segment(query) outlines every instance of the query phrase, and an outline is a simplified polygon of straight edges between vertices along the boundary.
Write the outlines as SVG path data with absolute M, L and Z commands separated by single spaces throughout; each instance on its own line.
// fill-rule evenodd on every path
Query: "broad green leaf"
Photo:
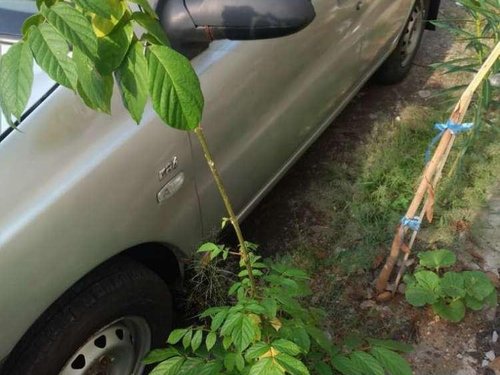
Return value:
M 271 358 L 267 357 L 262 359 L 257 362 L 250 368 L 249 375 L 282 375 L 285 373 L 281 366 Z
M 216 251 L 219 247 L 220 246 L 216 244 L 211 242 L 205 242 L 207 243 L 203 243 L 198 249 L 197 252 L 211 252 Z
M 149 375 L 177 375 L 181 368 L 185 360 L 183 357 L 174 357 L 162 362 L 158 365 L 151 371 Z
M 175 356 L 179 356 L 179 352 L 174 348 L 169 348 L 159 349 L 155 349 L 148 353 L 148 355 L 144 358 L 142 362 L 145 364 L 151 364 L 159 362 L 166 360 Z
M 407 287 L 411 287 L 416 286 L 417 282 L 415 278 L 412 274 L 406 274 L 403 276 L 403 280 Z
M 216 258 L 221 252 L 222 254 L 223 248 L 224 247 L 220 246 L 210 254 L 210 260 L 212 260 Z
M 57 0 L 36 0 L 36 5 L 39 10 L 41 9 L 42 4 L 46 6 L 52 6 Z
M 69 48 L 65 40 L 57 31 L 54 27 L 48 24 L 42 24 L 32 28 L 29 37 L 29 43 L 35 59 L 37 63 L 53 80 L 66 87 L 76 90 L 77 84 L 77 73 L 75 64 L 68 55 L 69 53 Z
M 212 361 L 202 365 L 197 371 L 190 374 L 188 375 L 220 375 L 223 367 L 222 363 L 218 361 Z
M 332 357 L 331 362 L 334 368 L 342 374 L 345 375 L 360 375 L 363 373 L 362 370 L 355 361 L 343 355 L 336 355 Z
M 266 298 L 261 301 L 261 305 L 265 308 L 266 312 L 266 316 L 270 319 L 272 319 L 276 317 L 278 307 L 276 302 L 274 299 L 270 298 Z
M 310 374 L 307 368 L 302 361 L 290 355 L 283 353 L 279 353 L 275 358 L 280 365 L 289 373 L 292 375 L 308 375 Z
M 320 347 L 328 353 L 332 353 L 333 346 L 331 342 L 326 335 L 325 332 L 313 326 L 306 326 L 305 328 L 308 333 Z
M 168 344 L 172 344 L 173 345 L 179 342 L 188 331 L 190 329 L 174 329 L 170 334 L 167 341 Z
M 215 332 L 211 331 L 212 332 L 209 332 L 206 338 L 206 342 L 205 340 L 207 351 L 210 351 L 214 346 L 216 342 L 217 338 L 217 336 Z
M 484 302 L 473 297 L 468 294 L 467 293 L 464 300 L 466 305 L 466 306 L 472 310 L 477 311 L 482 310 L 484 306 Z
M 111 18 L 120 19 L 123 14 L 123 0 L 75 0 L 76 3 L 82 8 L 98 15 L 104 18 Z
M 192 130 L 199 126 L 203 108 L 203 98 L 198 78 L 189 61 L 183 56 L 166 46 L 150 46 L 148 55 L 149 73 L 149 91 L 151 96 L 154 109 L 165 123 L 174 128 L 184 130 Z
M 211 329 L 214 331 L 220 328 L 225 319 L 228 314 L 228 313 L 227 309 L 226 311 L 221 311 L 216 314 L 213 318 L 211 324 Z
M 119 23 L 115 20 L 113 20 L 101 17 L 97 14 L 93 14 L 91 20 L 91 22 L 92 28 L 96 36 L 99 38 L 106 36 L 112 32 L 117 25 Z
M 143 48 L 138 42 L 134 42 L 130 48 L 124 60 L 115 74 L 120 91 L 123 103 L 136 123 L 139 123 L 142 117 L 148 97 L 147 74 L 147 63 L 144 54 Z
M 439 276 L 435 273 L 431 271 L 423 270 L 424 271 L 419 271 L 414 273 L 414 276 L 417 282 L 417 285 L 427 290 L 436 292 L 439 290 L 440 286 L 440 280 Z
M 333 372 L 330 366 L 323 362 L 317 362 L 314 364 L 315 368 L 315 369 L 318 374 L 319 375 L 333 375 Z
M 130 1 L 137 4 L 148 14 L 152 17 L 157 19 L 158 17 L 156 13 L 149 3 L 149 1 L 147 0 L 128 0 Z
M 242 282 L 236 282 L 230 287 L 228 291 L 228 295 L 231 296 L 235 294 L 235 293 L 239 293 L 240 290 L 243 286 Z
M 425 267 L 434 269 L 451 266 L 456 263 L 456 255 L 452 252 L 445 249 L 435 250 L 423 252 L 419 252 L 418 256 L 420 260 L 420 265 Z
M 382 367 L 378 362 L 376 358 L 369 354 L 365 352 L 361 351 L 354 351 L 350 356 L 351 360 L 360 368 L 363 370 L 363 374 L 372 375 L 385 375 L 384 369 Z
M 126 23 L 115 28 L 115 30 L 108 35 L 98 39 L 98 61 L 96 62 L 96 66 L 101 74 L 109 74 L 116 70 L 122 63 L 129 50 L 133 36 L 133 28 L 130 23 Z M 144 58 L 144 63 L 142 75 L 143 77 L 147 77 L 147 70 L 146 63 Z M 144 56 L 144 52 L 142 48 L 139 48 L 140 54 Z
M 398 354 L 392 351 L 385 348 L 377 347 L 372 349 L 370 353 L 374 356 L 383 367 L 392 375 L 412 375 L 412 371 L 408 363 Z
M 301 305 L 291 294 L 289 290 L 285 290 L 284 288 L 272 288 L 276 291 L 272 296 L 282 305 L 282 310 L 289 314 L 295 318 L 299 318 L 304 319 L 308 315 L 308 311 L 304 308 Z
M 258 302 L 254 301 L 255 302 L 250 303 L 245 306 L 245 310 L 252 313 L 260 315 L 260 314 L 264 314 L 267 312 L 264 306 L 260 305 Z M 257 274 L 258 276 L 260 271 L 256 270 L 253 271 L 259 271 L 253 274 L 256 276 Z
M 245 354 L 245 358 L 250 361 L 250 360 L 255 359 L 261 356 L 269 351 L 271 347 L 269 344 L 262 342 L 257 342 L 249 348 L 248 349 Z
M 245 361 L 241 353 L 236 353 L 235 360 L 236 367 L 240 372 L 244 369 L 245 365 Z
M 300 269 L 288 268 L 290 269 L 286 269 L 283 273 L 284 276 L 288 276 L 294 278 L 298 280 L 309 280 L 310 278 L 305 271 L 304 271 Z
M 93 31 L 89 20 L 81 13 L 67 3 L 63 2 L 59 2 L 49 8 L 42 7 L 42 13 L 50 24 L 60 32 L 73 47 L 77 48 L 86 54 L 89 57 L 94 59 L 97 54 L 97 38 Z
M 153 18 L 146 14 L 141 12 L 135 12 L 132 14 L 132 18 L 150 34 L 156 39 L 157 43 L 168 45 L 170 44 L 168 39 L 163 28 L 157 19 Z
M 224 367 L 230 372 L 234 370 L 236 363 L 236 353 L 227 353 L 225 355 L 223 363 L 224 363 Z
M 301 348 L 296 344 L 293 342 L 289 340 L 281 339 L 279 339 L 272 342 L 271 346 L 276 349 L 280 352 L 295 356 L 302 352 Z
M 231 336 L 233 340 L 233 343 L 239 351 L 243 351 L 251 344 L 254 339 L 256 335 L 257 328 L 252 320 L 246 315 L 242 315 L 235 327 L 232 331 Z
M 465 314 L 465 306 L 462 300 L 456 300 L 449 303 L 443 300 L 439 300 L 439 301 L 432 305 L 433 310 L 436 314 L 445 319 L 452 322 L 459 322 L 464 318 Z
M 412 305 L 417 307 L 421 307 L 427 304 L 431 304 L 435 303 L 437 298 L 434 292 L 423 288 L 419 286 L 415 286 L 413 287 L 408 287 L 405 292 L 405 296 L 407 301 Z
M 235 312 L 237 313 L 231 313 L 227 314 L 227 317 L 224 322 L 221 329 L 221 335 L 226 336 L 230 335 L 235 327 L 236 327 L 242 318 L 243 314 L 239 312 Z
M 231 336 L 227 336 L 223 338 L 222 344 L 224 349 L 227 350 L 229 350 L 228 349 L 232 343 L 232 338 Z
M 490 307 L 496 307 L 497 305 L 497 293 L 496 289 L 493 289 L 493 290 L 489 295 L 484 298 L 483 302 L 489 306 Z
M 200 370 L 206 363 L 202 358 L 194 357 L 188 357 L 184 363 L 183 364 L 180 370 L 178 375 L 200 375 Z
M 443 293 L 452 298 L 457 298 L 464 297 L 466 293 L 464 286 L 464 278 L 461 273 L 453 272 L 448 272 L 443 275 L 443 277 L 440 282 L 440 286 Z
M 219 306 L 215 307 L 211 307 L 202 312 L 199 316 L 201 318 L 211 317 L 215 316 L 218 312 L 225 311 L 227 312 L 229 307 L 227 306 Z
M 392 351 L 396 351 L 406 353 L 413 351 L 413 347 L 410 345 L 405 343 L 392 340 L 384 340 L 368 338 L 367 341 L 372 345 L 370 346 L 377 347 L 387 349 Z
M 0 57 L 0 109 L 4 112 L 6 120 L 11 122 L 13 114 L 19 120 L 27 105 L 31 93 L 33 82 L 33 57 L 28 44 L 24 42 L 20 42 L 10 47 L 6 54 Z
M 185 349 L 186 349 L 190 346 L 193 334 L 193 333 L 192 329 L 189 329 L 187 333 L 186 333 L 182 339 L 182 344 L 184 348 Z
M 31 26 L 37 26 L 41 24 L 45 19 L 42 15 L 38 13 L 31 16 L 26 19 L 23 23 L 22 30 L 23 38 L 24 40 L 28 40 L 30 30 Z
M 343 341 L 343 346 L 347 347 L 350 350 L 357 348 L 363 345 L 364 341 L 359 335 L 355 334 L 351 334 L 346 337 Z
M 118 25 L 125 19 L 124 15 L 128 8 L 125 2 L 120 2 L 117 6 L 115 13 L 109 17 L 103 17 L 97 14 L 92 14 L 91 21 L 92 26 L 93 30 L 97 37 L 102 37 L 107 35 L 111 33 L 115 28 Z
M 291 327 L 287 326 L 282 328 L 280 332 L 281 337 L 288 339 L 294 342 L 299 346 L 300 346 L 305 353 L 309 352 L 311 343 L 309 335 L 303 326 L 295 326 Z
M 193 336 L 191 343 L 192 351 L 195 352 L 201 345 L 203 337 L 203 333 L 202 330 L 198 329 Z
M 110 75 L 101 75 L 97 70 L 94 64 L 86 55 L 76 48 L 73 49 L 73 59 L 76 65 L 78 73 L 78 82 L 77 86 L 78 92 L 87 106 L 93 109 L 109 114 L 111 111 L 111 100 L 113 92 L 113 77 Z
M 484 272 L 476 271 L 464 271 L 463 273 L 465 289 L 467 290 L 467 293 L 477 299 L 482 300 L 488 296 L 494 289 L 493 285 Z

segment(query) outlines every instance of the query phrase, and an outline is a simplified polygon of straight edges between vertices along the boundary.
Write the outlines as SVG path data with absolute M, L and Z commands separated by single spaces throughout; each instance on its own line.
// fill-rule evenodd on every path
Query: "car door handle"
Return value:
M 157 195 L 157 199 L 158 203 L 161 203 L 169 198 L 171 198 L 182 186 L 185 180 L 184 172 L 180 172 L 168 182 L 166 184 L 158 193 Z

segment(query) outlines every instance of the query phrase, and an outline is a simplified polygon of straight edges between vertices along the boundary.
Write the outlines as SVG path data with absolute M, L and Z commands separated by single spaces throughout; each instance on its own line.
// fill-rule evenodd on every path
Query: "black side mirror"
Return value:
M 310 0 L 166 0 L 160 2 L 158 9 L 161 22 L 174 44 L 187 44 L 208 42 L 218 39 L 245 40 L 274 38 L 292 34 L 302 29 L 312 22 L 315 16 L 314 8 Z

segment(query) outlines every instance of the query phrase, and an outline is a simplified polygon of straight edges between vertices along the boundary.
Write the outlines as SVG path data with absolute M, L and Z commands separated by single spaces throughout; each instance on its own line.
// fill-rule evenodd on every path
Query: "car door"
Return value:
M 360 0 L 358 4 L 360 16 L 360 28 L 363 35 L 361 43 L 360 56 L 363 72 L 367 73 L 372 72 L 387 54 L 392 51 L 393 47 L 397 44 L 400 34 L 410 13 L 414 0 Z
M 359 14 L 356 6 L 357 0 L 315 0 L 316 19 L 305 29 L 293 35 L 279 39 L 252 41 L 214 41 L 207 50 L 192 61 L 199 75 L 206 102 L 202 125 L 219 168 L 237 212 L 242 213 L 257 200 L 291 162 L 293 155 L 298 154 L 304 146 L 330 118 L 332 113 L 345 99 L 359 80 Z M 224 213 L 223 208 L 195 137 L 192 138 L 198 189 L 205 233 L 210 233 L 215 227 L 220 228 L 220 219 Z

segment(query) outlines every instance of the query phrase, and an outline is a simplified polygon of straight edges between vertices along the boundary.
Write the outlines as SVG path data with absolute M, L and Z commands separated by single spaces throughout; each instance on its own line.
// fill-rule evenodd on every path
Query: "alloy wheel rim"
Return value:
M 151 337 L 150 329 L 147 323 L 143 318 L 130 316 L 121 318 L 102 328 L 88 339 L 67 362 L 58 375 L 138 375 L 142 373 L 144 366 L 141 361 L 150 349 Z

